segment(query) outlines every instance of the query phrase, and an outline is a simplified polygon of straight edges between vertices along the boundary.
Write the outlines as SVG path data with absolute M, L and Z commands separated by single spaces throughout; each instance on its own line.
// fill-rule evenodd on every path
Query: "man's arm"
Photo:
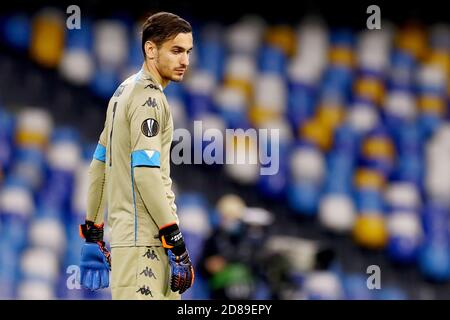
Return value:
M 104 223 L 104 212 L 106 201 L 106 190 L 105 185 L 106 181 L 105 176 L 105 167 L 106 145 L 106 125 L 100 136 L 99 141 L 89 168 L 89 183 L 87 205 L 86 220 L 99 225 Z
M 165 118 L 162 105 L 150 107 L 146 105 L 142 106 L 143 102 L 150 98 L 155 100 L 160 104 L 156 97 L 137 95 L 131 102 L 129 109 L 129 116 L 131 135 L 131 142 L 132 152 L 131 156 L 132 172 L 132 178 L 134 181 L 136 195 L 139 194 L 147 210 L 159 228 L 178 222 L 178 218 L 172 208 L 170 199 L 168 198 L 162 176 L 160 159 L 162 146 L 162 132 L 165 126 Z
M 129 106 L 128 115 L 130 123 L 132 152 L 131 156 L 133 185 L 135 192 L 139 194 L 147 210 L 159 228 L 159 236 L 163 247 L 167 249 L 171 273 L 170 285 L 172 291 L 182 293 L 192 286 L 194 281 L 194 270 L 181 233 L 178 226 L 178 219 L 171 205 L 171 198 L 167 195 L 162 175 L 160 159 L 162 147 L 162 133 L 166 125 L 167 118 L 163 113 L 163 105 L 152 105 L 142 104 L 149 99 L 155 99 L 156 104 L 161 103 L 156 97 L 144 97 L 136 96 Z
M 89 183 L 87 207 L 85 224 L 79 226 L 80 236 L 86 241 L 82 248 L 80 264 L 80 282 L 83 287 L 93 290 L 109 287 L 109 271 L 111 267 L 111 261 L 110 254 L 103 240 L 104 211 L 105 203 L 105 176 L 106 134 L 104 129 L 101 135 L 90 166 L 89 173 Z

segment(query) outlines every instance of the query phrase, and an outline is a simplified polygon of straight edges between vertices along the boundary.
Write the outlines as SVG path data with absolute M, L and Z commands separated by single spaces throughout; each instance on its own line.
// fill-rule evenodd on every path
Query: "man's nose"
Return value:
M 189 55 L 187 53 L 183 53 L 181 59 L 180 64 L 187 67 L 189 64 Z

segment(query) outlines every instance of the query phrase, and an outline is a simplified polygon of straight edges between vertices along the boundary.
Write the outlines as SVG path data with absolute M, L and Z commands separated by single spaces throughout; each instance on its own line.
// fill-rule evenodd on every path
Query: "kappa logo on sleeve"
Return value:
M 152 118 L 148 118 L 142 123 L 141 128 L 143 134 L 148 137 L 152 137 L 157 135 L 159 131 L 159 126 L 158 122 L 154 119 Z
M 154 108 L 157 108 L 159 111 L 159 107 L 158 105 L 155 98 L 149 97 L 143 105 L 142 103 L 142 106 L 146 106 Z

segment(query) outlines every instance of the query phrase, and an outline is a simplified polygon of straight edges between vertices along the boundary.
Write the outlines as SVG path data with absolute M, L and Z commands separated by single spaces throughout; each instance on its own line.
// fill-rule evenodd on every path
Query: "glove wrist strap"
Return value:
M 162 227 L 159 231 L 159 237 L 162 243 L 163 247 L 167 249 L 171 249 L 174 254 L 178 256 L 182 255 L 186 250 L 184 240 L 180 230 L 179 229 L 178 225 L 175 223 Z
M 94 224 L 94 222 L 86 220 L 85 224 L 80 225 L 80 236 L 86 240 L 86 242 L 91 242 L 95 243 L 99 242 L 103 242 L 103 238 L 104 232 L 103 224 L 99 225 Z

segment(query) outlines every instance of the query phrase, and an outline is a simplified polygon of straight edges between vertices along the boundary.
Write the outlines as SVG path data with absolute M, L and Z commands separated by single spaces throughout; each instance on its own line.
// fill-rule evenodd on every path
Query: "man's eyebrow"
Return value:
M 190 51 L 194 48 L 192 47 L 188 49 L 184 49 L 186 48 L 176 45 L 175 45 L 171 48 L 174 49 L 175 49 L 183 51 Z

